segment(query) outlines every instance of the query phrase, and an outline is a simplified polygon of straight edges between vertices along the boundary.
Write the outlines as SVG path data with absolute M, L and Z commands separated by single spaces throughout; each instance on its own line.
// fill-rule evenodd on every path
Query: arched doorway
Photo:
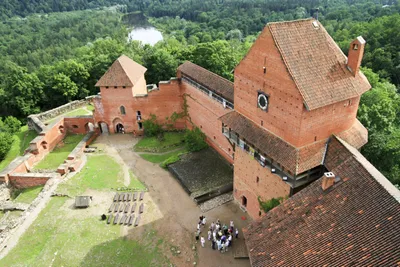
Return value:
M 242 205 L 243 207 L 247 207 L 247 198 L 244 196 L 242 196 Z
M 108 126 L 107 123 L 103 122 L 99 122 L 98 124 L 101 132 L 103 134 L 108 134 L 109 132 Z
M 85 125 L 85 128 L 87 132 L 91 132 L 94 131 L 94 127 L 93 123 L 89 122 Z
M 125 129 L 122 123 L 117 123 L 115 127 L 115 133 L 125 133 Z

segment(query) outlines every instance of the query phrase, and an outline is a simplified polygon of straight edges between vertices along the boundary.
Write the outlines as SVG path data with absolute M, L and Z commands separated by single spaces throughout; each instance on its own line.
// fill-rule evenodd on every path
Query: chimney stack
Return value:
M 349 48 L 347 68 L 352 72 L 353 76 L 356 76 L 359 71 L 364 51 L 365 43 L 366 43 L 362 36 L 360 36 L 351 42 L 351 43 Z
M 331 187 L 335 182 L 335 175 L 331 172 L 325 172 L 323 177 L 322 180 L 322 188 L 324 191 Z

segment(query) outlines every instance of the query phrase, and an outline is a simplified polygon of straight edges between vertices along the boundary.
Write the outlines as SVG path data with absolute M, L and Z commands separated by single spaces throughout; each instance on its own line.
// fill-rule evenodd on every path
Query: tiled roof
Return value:
M 220 120 L 240 136 L 240 138 L 244 138 L 249 143 L 275 161 L 282 165 L 285 169 L 290 171 L 293 174 L 298 174 L 314 167 L 322 165 L 324 155 L 326 148 L 327 139 L 298 149 L 267 130 L 260 127 L 250 120 L 236 111 L 232 111 L 219 118 Z
M 96 87 L 105 86 L 126 86 L 130 87 L 135 85 L 138 80 L 143 76 L 147 69 L 141 65 L 137 63 L 128 57 L 123 55 L 117 59 L 95 85 Z
M 308 109 L 313 110 L 331 104 L 358 96 L 370 89 L 370 85 L 365 76 L 360 72 L 354 77 L 352 73 L 346 67 L 347 58 L 340 49 L 324 28 L 320 22 L 313 19 L 307 19 L 288 22 L 283 22 L 269 23 L 268 26 L 285 63 L 301 94 Z M 312 24 L 316 23 L 317 27 Z
M 368 132 L 366 128 L 356 119 L 356 120 L 352 127 L 349 129 L 338 134 L 338 138 L 339 137 L 344 140 L 351 145 L 356 148 L 359 149 L 363 146 L 368 142 Z
M 326 159 L 326 167 L 341 179 L 325 192 L 321 187 L 321 180 L 316 181 L 257 220 L 244 229 L 244 233 L 252 266 L 398 266 L 400 258 L 400 211 L 400 192 L 355 149 L 341 139 L 333 137 L 329 143 Z
M 221 96 L 233 104 L 234 98 L 234 87 L 233 83 L 226 79 L 199 66 L 193 63 L 186 61 L 178 67 L 178 70 L 186 76 L 187 76 L 196 82 L 204 86 L 210 90 Z

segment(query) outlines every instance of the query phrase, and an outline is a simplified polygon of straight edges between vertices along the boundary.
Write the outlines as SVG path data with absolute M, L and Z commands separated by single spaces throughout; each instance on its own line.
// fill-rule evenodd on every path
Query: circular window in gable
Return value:
M 263 93 L 260 93 L 259 91 L 258 98 L 258 107 L 265 111 L 267 111 L 268 107 L 268 96 Z

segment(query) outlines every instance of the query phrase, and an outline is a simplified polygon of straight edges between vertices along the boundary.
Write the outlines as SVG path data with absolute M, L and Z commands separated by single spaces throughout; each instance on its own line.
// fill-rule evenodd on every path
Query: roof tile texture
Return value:
M 245 236 L 250 256 L 252 266 L 314 266 L 397 266 L 400 258 L 400 235 L 396 234 L 400 231 L 400 202 L 381 184 L 388 180 L 374 168 L 358 151 L 334 136 L 329 144 L 327 155 L 327 166 L 331 167 L 330 171 L 342 179 L 324 192 L 321 187 L 321 180 L 316 181 L 244 229 Z M 400 194 L 397 189 L 393 194 Z
M 188 61 L 187 61 L 178 67 L 178 71 L 182 73 L 198 83 L 206 87 L 210 90 L 221 96 L 233 104 L 234 98 L 234 87 L 233 83 L 228 80 L 197 65 Z
M 143 75 L 147 70 L 146 68 L 124 55 L 123 55 L 117 59 L 95 85 L 96 87 L 111 86 L 122 86 L 133 87 L 136 83 Z
M 312 19 L 283 22 L 269 23 L 268 26 L 285 63 L 299 90 L 309 110 L 316 109 L 334 103 L 355 97 L 370 89 L 370 85 L 364 75 L 360 72 L 354 77 L 352 73 L 346 67 L 347 58 L 323 27 L 320 22 Z M 318 27 L 313 27 L 313 22 L 317 23 Z

